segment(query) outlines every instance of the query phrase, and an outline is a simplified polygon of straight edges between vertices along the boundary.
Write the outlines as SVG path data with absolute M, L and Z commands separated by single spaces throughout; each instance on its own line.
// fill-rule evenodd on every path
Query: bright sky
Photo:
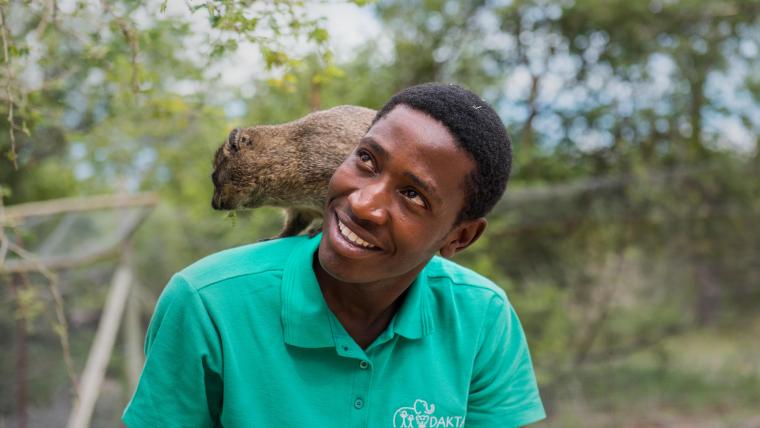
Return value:
M 354 50 L 370 39 L 378 39 L 381 35 L 381 28 L 370 7 L 360 7 L 351 3 L 334 1 L 322 3 L 307 3 L 307 13 L 314 18 L 321 17 L 326 18 L 326 27 L 330 35 L 329 44 L 338 61 L 350 59 Z M 223 63 L 209 70 L 210 74 L 220 73 L 220 81 L 223 85 L 241 88 L 245 94 L 253 90 L 252 81 L 260 78 L 264 72 L 263 61 L 256 46 L 248 43 L 242 43 L 236 52 Z M 200 59 L 207 53 L 200 47 L 204 45 L 204 37 L 212 32 L 205 13 L 201 10 L 193 14 L 189 12 L 187 5 L 181 1 L 175 0 L 168 3 L 166 13 L 171 16 L 182 16 L 191 20 L 194 32 L 199 36 L 188 41 L 187 56 Z M 284 40 L 284 44 L 289 45 L 290 51 L 295 55 L 308 50 L 312 46 L 299 46 L 297 42 Z
M 648 65 L 654 80 L 644 87 L 634 88 L 619 81 L 602 67 L 592 71 L 588 86 L 572 85 L 576 65 L 570 56 L 557 52 L 546 66 L 540 87 L 538 104 L 555 109 L 572 110 L 584 105 L 596 93 L 615 100 L 620 109 L 609 121 L 615 121 L 638 108 L 667 108 L 668 104 L 656 101 L 667 99 L 672 88 L 671 74 L 675 66 L 666 55 L 653 55 Z M 713 147 L 747 153 L 757 150 L 756 130 L 760 128 L 760 112 L 748 95 L 737 90 L 749 71 L 738 63 L 729 68 L 727 73 L 710 75 L 706 90 L 708 97 L 723 103 L 728 110 L 748 112 L 754 131 L 750 129 L 736 116 L 705 112 L 705 131 L 718 137 L 710 140 Z M 323 2 L 307 2 L 307 12 L 314 17 L 324 17 L 330 37 L 329 44 L 338 61 L 350 60 L 356 49 L 369 40 L 380 41 L 381 50 L 385 45 L 389 51 L 380 53 L 385 56 L 391 55 L 391 42 L 384 34 L 381 24 L 375 17 L 371 6 L 360 7 L 344 1 L 327 0 Z M 217 102 L 226 107 L 229 118 L 244 114 L 245 100 L 255 96 L 254 82 L 267 75 L 257 46 L 242 43 L 238 50 L 224 61 L 209 69 L 207 80 L 220 83 L 224 89 L 217 93 Z M 530 86 L 531 72 L 537 65 L 544 68 L 542 58 L 548 51 L 537 38 L 532 44 L 531 64 L 512 69 L 498 97 L 504 101 L 497 108 L 508 123 L 521 123 L 527 116 L 527 110 L 522 102 L 527 99 Z M 179 15 L 191 22 L 195 37 L 189 38 L 182 54 L 203 64 L 210 48 L 205 38 L 212 32 L 205 11 L 190 12 L 185 0 L 168 0 L 166 14 L 170 16 Z M 580 126 L 578 134 L 572 136 L 581 149 L 591 151 L 609 144 L 612 137 L 606 130 Z M 560 140 L 562 127 L 552 115 L 541 115 L 535 126 L 547 134 L 549 140 Z M 150 0 L 153 2 L 134 18 L 138 26 L 147 25 L 156 17 L 147 11 L 158 9 L 161 0 Z M 198 82 L 175 82 L 175 91 L 181 94 L 189 94 L 198 90 Z M 296 56 L 312 47 L 285 41 L 289 52 Z M 742 46 L 742 51 L 758 55 L 757 46 Z M 74 0 L 61 0 L 58 6 L 64 9 L 74 5 Z M 505 49 L 508 40 L 497 40 L 496 44 Z M 34 73 L 28 73 L 28 79 L 33 80 Z
M 655 79 L 646 86 L 632 90 L 631 86 L 615 80 L 610 71 L 601 67 L 592 72 L 588 88 L 570 84 L 575 74 L 573 59 L 557 53 L 548 64 L 543 77 L 538 102 L 542 105 L 571 110 L 583 105 L 593 94 L 588 91 L 601 92 L 608 98 L 617 100 L 621 110 L 617 114 L 623 116 L 630 113 L 632 109 L 649 107 L 664 108 L 667 103 L 655 106 L 643 105 L 637 100 L 659 100 L 668 97 L 672 84 L 670 77 L 674 64 L 665 55 L 653 55 L 648 66 Z M 307 2 L 307 12 L 314 17 L 324 17 L 330 37 L 330 46 L 338 61 L 350 60 L 356 48 L 369 40 L 378 40 L 390 50 L 390 42 L 383 44 L 384 36 L 381 24 L 375 17 L 371 6 L 360 7 L 348 2 L 327 1 L 323 2 Z M 220 82 L 224 87 L 238 89 L 245 99 L 255 96 L 254 82 L 266 74 L 257 46 L 244 43 L 232 56 L 209 70 L 209 79 Z M 500 98 L 505 100 L 503 105 L 497 106 L 505 120 L 511 123 L 520 123 L 527 115 L 527 110 L 518 104 L 527 98 L 530 86 L 530 72 L 534 66 L 543 64 L 542 57 L 548 51 L 539 38 L 532 44 L 531 65 L 516 67 L 507 78 Z M 705 120 L 707 131 L 719 135 L 713 147 L 747 153 L 756 150 L 756 138 L 736 117 L 708 114 Z M 204 13 L 190 14 L 184 1 L 175 0 L 169 2 L 167 14 L 181 14 L 192 19 L 198 39 L 190 41 L 186 50 L 188 55 L 203 55 L 203 35 L 212 31 Z M 603 129 L 592 129 L 582 125 L 573 137 L 582 150 L 592 151 L 611 143 L 612 135 Z M 742 77 L 735 72 L 724 76 L 710 76 L 708 91 L 736 92 L 735 88 Z M 232 92 L 221 91 L 219 95 L 220 104 L 224 105 L 230 118 L 243 115 L 245 106 L 244 100 L 230 100 Z M 536 124 L 552 141 L 561 139 L 561 126 L 552 116 L 542 116 Z M 179 82 L 177 89 L 181 94 L 195 91 L 194 84 Z M 738 97 L 719 93 L 718 99 L 729 100 L 735 104 L 743 101 Z M 295 55 L 309 48 L 293 41 L 291 52 Z M 760 112 L 754 123 L 760 128 Z M 743 104 L 733 109 L 745 109 Z M 606 40 L 597 40 L 603 44 Z

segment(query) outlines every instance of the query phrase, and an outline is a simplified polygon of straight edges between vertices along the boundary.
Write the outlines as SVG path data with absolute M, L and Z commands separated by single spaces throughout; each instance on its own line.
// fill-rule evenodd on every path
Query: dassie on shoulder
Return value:
M 212 208 L 219 210 L 251 209 L 266 205 L 286 208 L 286 224 L 278 237 L 292 236 L 304 231 L 314 220 L 322 217 L 328 183 L 334 171 L 356 146 L 369 127 L 376 113 L 374 110 L 362 107 L 345 105 L 311 113 L 295 121 L 277 125 L 260 125 L 232 130 L 214 157 L 212 179 L 214 186 Z

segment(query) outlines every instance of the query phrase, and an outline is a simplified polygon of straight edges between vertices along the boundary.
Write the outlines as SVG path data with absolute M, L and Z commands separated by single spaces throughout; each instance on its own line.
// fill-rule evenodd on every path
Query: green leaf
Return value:
M 225 218 L 229 220 L 233 228 L 237 225 L 237 211 L 230 211 L 225 214 Z
M 267 68 L 271 68 L 284 65 L 289 59 L 288 55 L 281 51 L 270 49 L 264 49 L 263 54 L 265 62 L 266 62 Z
M 323 43 L 327 41 L 329 36 L 329 35 L 326 29 L 322 28 L 317 28 L 313 30 L 312 30 L 310 34 L 309 33 L 309 38 L 319 43 Z

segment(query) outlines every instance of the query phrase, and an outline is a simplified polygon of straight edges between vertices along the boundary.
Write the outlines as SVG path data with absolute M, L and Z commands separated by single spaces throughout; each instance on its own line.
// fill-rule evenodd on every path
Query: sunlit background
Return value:
M 14 0 L 0 2 L 0 192 L 0 427 L 117 427 L 141 364 L 143 336 L 157 297 L 172 273 L 208 254 L 276 234 L 283 223 L 281 209 L 264 208 L 231 216 L 211 209 L 211 157 L 232 127 L 291 121 L 312 111 L 349 103 L 378 109 L 396 90 L 427 81 L 455 82 L 470 88 L 496 107 L 514 140 L 515 166 L 506 196 L 490 215 L 487 235 L 456 260 L 492 278 L 506 290 L 526 329 L 548 418 L 537 427 L 760 427 L 760 151 L 760 0 L 561 0 L 503 0 L 253 1 Z

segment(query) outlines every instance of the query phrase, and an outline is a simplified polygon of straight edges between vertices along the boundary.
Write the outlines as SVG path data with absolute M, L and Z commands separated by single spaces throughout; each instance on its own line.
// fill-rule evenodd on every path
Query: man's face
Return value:
M 319 264 L 332 277 L 342 282 L 362 283 L 404 280 L 411 281 L 435 253 L 460 238 L 460 226 L 453 226 L 465 200 L 464 179 L 472 170 L 474 163 L 468 154 L 457 147 L 449 131 L 439 122 L 424 113 L 400 104 L 372 126 L 355 150 L 335 172 L 329 184 L 322 240 L 318 252 Z

